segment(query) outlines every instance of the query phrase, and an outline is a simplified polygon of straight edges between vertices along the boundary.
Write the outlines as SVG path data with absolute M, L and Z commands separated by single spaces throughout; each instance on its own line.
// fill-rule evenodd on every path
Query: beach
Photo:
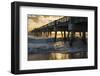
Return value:
M 70 47 L 69 45 L 69 41 L 65 41 L 60 37 L 62 36 L 58 36 L 58 37 L 55 43 L 53 35 L 50 37 L 41 36 L 39 37 L 33 35 L 29 35 L 28 38 L 28 59 L 29 61 L 36 60 L 56 60 L 71 59 L 77 59 L 84 58 L 88 58 L 88 56 L 87 43 L 85 46 L 81 39 L 78 35 L 78 33 L 73 43 L 73 47 Z

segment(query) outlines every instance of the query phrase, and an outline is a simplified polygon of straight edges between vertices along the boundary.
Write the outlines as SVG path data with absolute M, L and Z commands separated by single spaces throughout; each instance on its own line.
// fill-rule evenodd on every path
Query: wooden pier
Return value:
M 86 43 L 86 33 L 88 30 L 88 25 L 87 27 L 88 23 L 87 20 L 88 22 L 87 17 L 69 17 L 65 16 L 59 19 L 49 23 L 41 27 L 35 29 L 30 32 L 32 33 L 36 36 L 43 36 L 50 37 L 52 34 L 52 32 L 55 32 L 54 41 L 58 40 L 57 39 L 57 32 L 60 31 L 61 33 L 61 35 L 64 41 L 69 40 L 69 44 L 71 47 L 75 37 L 75 32 L 79 32 L 83 42 Z M 66 37 L 66 32 L 68 32 L 67 36 Z M 71 35 L 71 37 L 68 36 Z

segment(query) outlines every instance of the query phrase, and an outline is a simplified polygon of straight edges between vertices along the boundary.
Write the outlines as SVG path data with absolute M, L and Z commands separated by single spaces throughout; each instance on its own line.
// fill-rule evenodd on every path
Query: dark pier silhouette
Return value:
M 55 32 L 54 40 L 56 43 L 57 37 L 57 32 L 60 31 L 61 33 L 62 38 L 65 43 L 66 40 L 69 41 L 69 45 L 72 46 L 73 41 L 74 43 L 75 33 L 78 32 L 79 32 L 82 40 L 84 44 L 88 43 L 86 41 L 86 33 L 88 30 L 88 25 L 87 27 L 88 23 L 87 21 L 88 21 L 87 17 L 69 17 L 65 16 L 59 19 L 49 23 L 41 27 L 35 29 L 30 32 L 32 33 L 36 36 L 43 36 L 43 35 L 47 37 L 51 37 L 53 31 L 54 32 Z M 67 35 L 66 37 L 66 32 L 68 32 Z

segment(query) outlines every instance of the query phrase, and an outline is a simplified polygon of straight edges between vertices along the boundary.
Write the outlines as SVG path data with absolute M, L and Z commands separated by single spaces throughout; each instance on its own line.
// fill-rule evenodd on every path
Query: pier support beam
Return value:
M 71 36 L 69 42 L 69 44 L 72 48 L 72 44 L 74 40 L 75 34 L 74 30 L 72 33 L 71 31 Z
M 55 37 L 54 41 L 56 42 L 57 36 L 57 31 L 55 31 Z
M 64 42 L 66 39 L 66 31 L 64 31 Z
M 61 36 L 63 39 L 63 32 L 61 30 Z
M 82 40 L 85 45 L 87 43 L 86 38 L 86 32 L 81 32 L 83 33 Z

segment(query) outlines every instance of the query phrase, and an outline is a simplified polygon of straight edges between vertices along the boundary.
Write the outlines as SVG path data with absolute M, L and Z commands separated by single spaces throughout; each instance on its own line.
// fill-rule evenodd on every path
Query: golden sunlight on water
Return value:
M 58 60 L 69 59 L 70 58 L 70 54 L 66 53 L 62 53 L 58 52 L 59 53 L 51 52 L 53 53 L 43 54 L 32 54 L 28 55 L 28 60 Z
M 63 53 L 51 53 L 50 56 L 50 61 L 51 59 L 54 60 L 58 60 L 65 59 L 69 59 L 69 54 Z
M 64 53 L 56 52 L 58 53 L 53 52 L 52 53 L 48 53 L 48 54 L 43 53 L 31 54 L 28 55 L 28 59 L 29 61 L 34 60 L 58 60 L 71 59 L 76 59 L 83 58 L 87 58 L 87 52 L 80 52 L 72 54 L 70 53 Z
M 64 32 L 62 32 L 62 35 L 60 31 L 58 31 L 57 34 L 57 38 L 61 38 L 64 37 Z M 55 32 L 51 32 L 51 34 L 50 38 L 54 38 L 55 36 Z M 77 37 L 80 37 L 80 32 L 75 32 L 75 36 Z M 88 34 L 86 31 L 86 36 L 87 38 Z M 68 33 L 69 32 L 66 32 L 66 38 Z M 71 35 L 70 33 L 69 38 Z M 81 32 L 81 34 L 82 34 L 82 33 Z

